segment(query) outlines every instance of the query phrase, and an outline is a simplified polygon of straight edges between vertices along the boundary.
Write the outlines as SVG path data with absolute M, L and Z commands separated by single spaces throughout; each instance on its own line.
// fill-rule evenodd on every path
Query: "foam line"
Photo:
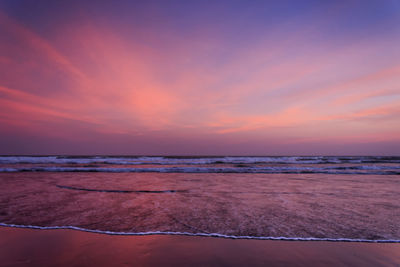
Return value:
M 300 237 L 281 237 L 259 236 L 261 237 L 253 236 L 241 236 L 227 235 L 216 233 L 199 233 L 179 232 L 159 231 L 137 232 L 122 232 L 106 231 L 89 229 L 73 226 L 48 226 L 48 227 L 29 225 L 20 225 L 14 224 L 0 223 L 0 226 L 6 227 L 21 228 L 35 229 L 44 230 L 53 230 L 60 229 L 71 230 L 75 230 L 93 233 L 112 235 L 140 236 L 149 235 L 177 235 L 194 236 L 213 237 L 233 239 L 243 239 L 266 240 L 295 241 L 317 241 L 340 242 L 354 242 L 377 243 L 400 243 L 400 240 L 395 239 L 383 240 L 356 239 L 344 238 L 322 238 L 306 237 L 308 238 Z
M 0 168 L 0 172 L 77 172 L 96 172 L 119 173 L 267 173 L 271 174 L 275 173 L 298 174 L 309 174 L 313 173 L 318 174 L 332 174 L 371 175 L 400 175 L 399 167 L 395 166 L 388 170 L 384 167 L 379 169 L 375 168 L 353 169 L 346 169 L 340 168 L 336 169 L 330 168 L 293 167 L 261 167 L 239 168 L 235 168 L 229 167 L 225 168 L 203 167 L 193 168 L 195 167 L 182 167 L 160 168 L 105 168 L 101 167 L 97 168 L 87 167 L 44 167 Z
M 58 187 L 64 189 L 77 190 L 84 191 L 97 192 L 116 193 L 180 193 L 187 192 L 187 190 L 119 190 L 99 189 L 95 189 L 83 188 L 75 187 L 60 185 L 55 185 Z
M 16 164 L 20 163 L 41 164 L 102 164 L 125 165 L 150 164 L 174 165 L 177 164 L 194 165 L 199 164 L 256 164 L 260 163 L 283 164 L 331 164 L 350 163 L 359 164 L 363 163 L 367 164 L 376 163 L 400 163 L 400 157 L 396 156 L 308 156 L 261 156 L 257 157 L 253 156 L 238 156 L 194 157 L 176 156 L 178 157 L 168 156 L 163 157 L 157 156 L 81 156 L 0 156 L 0 164 Z

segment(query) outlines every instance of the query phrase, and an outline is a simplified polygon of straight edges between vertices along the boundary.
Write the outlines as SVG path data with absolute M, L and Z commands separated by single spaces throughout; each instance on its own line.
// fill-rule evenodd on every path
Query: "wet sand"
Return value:
M 378 266 L 400 266 L 400 243 L 379 243 L 332 242 L 312 241 L 307 242 L 293 241 L 240 240 L 206 237 L 160 235 L 134 236 L 114 236 L 90 233 L 72 230 L 38 230 L 4 227 L 0 227 L 0 266 L 251 266 Z

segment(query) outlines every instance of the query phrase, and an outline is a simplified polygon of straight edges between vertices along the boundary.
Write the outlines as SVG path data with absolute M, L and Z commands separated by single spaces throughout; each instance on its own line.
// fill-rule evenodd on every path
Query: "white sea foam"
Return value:
M 363 165 L 359 166 L 330 166 L 320 167 L 298 166 L 267 166 L 259 167 L 255 166 L 245 167 L 158 167 L 146 168 L 138 167 L 134 168 L 128 167 L 117 168 L 113 167 L 61 167 L 57 166 L 35 167 L 20 167 L 14 168 L 10 167 L 4 168 L 0 168 L 0 172 L 98 172 L 121 173 L 142 173 L 146 172 L 169 173 L 313 173 L 336 174 L 360 174 L 395 175 L 400 174 L 400 166 L 370 166 Z
M 6 156 L 0 156 L 0 172 L 144 172 L 177 173 L 315 173 L 338 174 L 385 174 L 398 175 L 400 168 L 400 157 L 350 157 L 314 156 L 302 157 L 298 156 L 278 157 L 236 157 L 232 156 L 220 157 L 188 157 L 134 156 L 121 157 L 108 156 Z M 140 166 L 138 165 L 148 165 L 148 167 Z
M 227 235 L 216 233 L 199 233 L 181 232 L 159 231 L 135 232 L 123 232 L 107 231 L 92 229 L 83 228 L 74 226 L 47 226 L 47 227 L 31 225 L 20 225 L 14 224 L 0 223 L 0 226 L 6 227 L 21 228 L 35 229 L 44 230 L 53 230 L 60 229 L 75 230 L 93 233 L 112 235 L 129 235 L 133 236 L 154 235 L 179 235 L 194 236 L 213 237 L 233 239 L 245 239 L 268 240 L 295 241 L 319 241 L 342 242 L 356 242 L 379 243 L 400 243 L 400 240 L 394 239 L 383 240 L 383 239 L 376 240 L 366 239 L 335 238 L 327 238 L 305 237 L 286 237 L 282 236 L 278 237 L 268 236 L 243 236 Z
M 181 164 L 188 165 L 211 164 L 330 164 L 351 163 L 355 164 L 366 163 L 400 163 L 400 157 L 352 157 L 317 156 L 278 156 L 248 157 L 229 156 L 221 157 L 172 157 L 150 156 L 141 156 L 139 157 L 131 156 L 122 157 L 108 156 L 36 156 L 0 156 L 0 164 L 20 164 L 24 163 L 31 164 L 92 164 L 96 163 L 126 165 L 149 164 L 174 165 Z

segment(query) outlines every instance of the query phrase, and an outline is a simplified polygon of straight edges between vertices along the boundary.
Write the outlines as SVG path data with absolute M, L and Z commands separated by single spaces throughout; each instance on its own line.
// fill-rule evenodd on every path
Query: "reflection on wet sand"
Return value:
M 341 265 L 364 266 L 398 266 L 400 262 L 400 243 L 385 243 L 381 244 L 367 243 L 333 242 L 303 242 L 252 240 L 237 240 L 217 238 L 161 235 L 137 236 L 113 236 L 89 233 L 71 230 L 37 230 L 0 227 L 0 266 L 119 266 L 123 265 L 130 266 L 226 266 L 264 265 L 285 266 L 328 266 Z

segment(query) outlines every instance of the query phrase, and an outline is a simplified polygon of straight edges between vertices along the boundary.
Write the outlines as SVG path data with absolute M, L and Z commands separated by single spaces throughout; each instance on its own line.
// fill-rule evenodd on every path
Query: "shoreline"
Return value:
M 326 266 L 339 265 L 376 266 L 400 265 L 400 243 L 331 242 L 327 241 L 310 242 L 302 241 L 267 240 L 251 239 L 235 239 L 180 235 L 111 235 L 64 229 L 43 230 L 0 226 L 0 258 L 1 266 L 77 266 L 95 265 L 102 266 L 119 265 L 152 266 L 217 265 L 227 265 L 231 266 L 250 265 L 260 266 L 267 264 L 277 266 L 291 265 L 300 266 L 313 265 Z
M 160 231 L 138 232 L 120 232 L 100 230 L 83 228 L 75 226 L 46 226 L 24 225 L 1 223 L 0 221 L 0 227 L 20 228 L 24 229 L 43 230 L 72 230 L 85 232 L 90 233 L 101 234 L 115 236 L 139 236 L 162 235 L 184 236 L 201 237 L 207 237 L 228 239 L 237 240 L 260 240 L 281 241 L 322 242 L 338 242 L 361 243 L 400 243 L 400 240 L 394 239 L 396 240 L 387 239 L 389 240 L 379 239 L 375 240 L 371 239 L 361 239 L 339 238 L 327 238 L 305 237 L 290 237 L 256 236 L 241 236 L 227 235 L 216 233 L 201 233 L 179 232 L 166 232 Z

